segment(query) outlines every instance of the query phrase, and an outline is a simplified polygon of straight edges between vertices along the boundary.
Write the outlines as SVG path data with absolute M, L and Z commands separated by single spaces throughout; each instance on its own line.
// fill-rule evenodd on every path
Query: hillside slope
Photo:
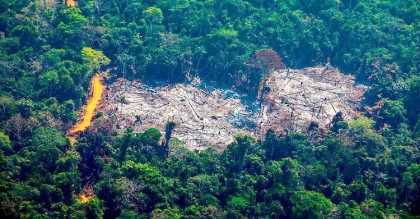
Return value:
M 196 84 L 177 84 L 151 88 L 141 83 L 131 83 L 121 78 L 110 86 L 110 91 L 105 101 L 105 111 L 116 115 L 120 132 L 131 125 L 137 133 L 151 127 L 155 127 L 165 134 L 165 125 L 169 120 L 178 123 L 172 135 L 185 142 L 187 148 L 202 150 L 210 146 L 218 150 L 223 150 L 233 140 L 233 136 L 238 133 L 249 133 L 261 139 L 269 129 L 274 129 L 277 133 L 307 130 L 312 121 L 322 127 L 328 126 L 333 118 L 338 112 L 342 112 L 345 120 L 349 120 L 357 114 L 363 94 L 367 88 L 361 85 L 355 86 L 353 76 L 344 75 L 331 66 L 318 66 L 299 70 L 287 69 L 272 73 L 267 79 L 261 104 L 245 102 L 243 97 L 233 91 L 216 89 L 211 91 L 206 90 L 204 85 Z

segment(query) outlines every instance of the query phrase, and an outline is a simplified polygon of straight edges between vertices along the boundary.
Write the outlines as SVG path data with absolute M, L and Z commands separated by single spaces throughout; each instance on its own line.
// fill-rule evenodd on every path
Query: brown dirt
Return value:
M 342 112 L 345 120 L 349 120 L 357 114 L 360 101 L 368 87 L 362 86 L 354 86 L 354 77 L 347 75 L 343 75 L 336 69 L 328 65 L 296 70 L 286 69 L 273 73 L 267 78 L 265 91 L 260 109 L 251 111 L 249 106 L 242 103 L 239 95 L 231 91 L 218 89 L 209 91 L 194 83 L 151 88 L 139 82 L 130 82 L 121 78 L 109 86 L 103 109 L 106 113 L 115 115 L 120 132 L 124 131 L 126 127 L 132 126 L 137 133 L 151 127 L 157 127 L 164 134 L 165 126 L 168 121 L 175 121 L 177 125 L 172 136 L 185 142 L 187 148 L 203 150 L 210 146 L 219 151 L 223 150 L 233 140 L 233 136 L 238 133 L 249 133 L 261 139 L 270 127 L 277 132 L 306 130 L 311 121 L 317 122 L 321 127 L 326 127 L 337 112 Z M 140 115 L 141 121 L 136 121 L 136 115 Z

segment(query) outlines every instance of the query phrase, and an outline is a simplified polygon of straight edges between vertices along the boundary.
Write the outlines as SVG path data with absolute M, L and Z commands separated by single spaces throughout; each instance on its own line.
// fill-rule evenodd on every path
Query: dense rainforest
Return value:
M 104 0 L 78 0 L 76 6 L 67 6 L 63 0 L 0 0 L 0 218 L 416 218 L 420 217 L 420 117 L 419 30 L 420 2 L 416 0 Z M 264 58 L 257 55 L 268 51 L 281 57 L 281 63 L 291 69 L 330 63 L 345 73 L 355 75 L 357 82 L 369 86 L 360 116 L 348 122 L 336 116 L 327 131 L 312 125 L 308 131 L 278 135 L 269 130 L 262 142 L 249 135 L 240 135 L 220 154 L 210 148 L 202 152 L 186 150 L 185 143 L 175 138 L 164 144 L 160 141 L 162 134 L 152 127 L 139 134 L 129 128 L 120 134 L 116 132 L 113 116 L 98 112 L 91 127 L 78 137 L 74 146 L 65 135 L 78 118 L 79 110 L 89 97 L 89 82 L 97 73 L 109 69 L 110 80 L 120 77 L 152 84 L 188 82 L 197 76 L 213 86 L 232 88 L 253 98 L 266 71 L 258 63 L 266 63 Z

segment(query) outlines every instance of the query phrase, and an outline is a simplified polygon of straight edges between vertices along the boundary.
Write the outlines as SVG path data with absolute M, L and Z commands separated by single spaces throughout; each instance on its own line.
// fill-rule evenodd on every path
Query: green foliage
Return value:
M 245 164 L 245 157 L 248 151 L 252 144 L 253 140 L 251 136 L 249 135 L 239 135 L 235 137 L 235 142 L 231 143 L 228 147 L 224 152 L 223 157 L 224 155 L 224 163 L 225 161 L 227 167 L 231 168 L 231 172 L 237 172 L 241 171 Z
M 373 120 L 368 118 L 364 116 L 359 116 L 349 124 L 351 130 L 355 131 L 356 132 L 368 132 L 372 130 L 374 123 L 374 121 Z
M 98 198 L 94 198 L 87 203 L 86 208 L 86 217 L 89 218 L 96 218 L 100 219 L 103 218 L 103 208 L 101 202 Z
M 324 218 L 328 216 L 332 209 L 333 205 L 331 201 L 323 196 L 323 195 L 316 192 L 302 191 L 298 191 L 293 194 L 291 198 L 292 208 L 292 213 L 293 217 L 298 218 Z
M 143 11 L 146 21 L 147 19 L 149 23 L 161 23 L 163 19 L 162 9 L 155 7 L 150 7 Z
M 420 214 L 419 207 L 418 198 L 420 194 L 420 188 L 419 184 L 420 180 L 420 165 L 418 164 L 413 164 L 408 167 L 407 171 L 403 174 L 402 178 L 401 187 L 401 194 L 400 198 L 405 201 L 405 203 L 409 208 L 414 215 L 416 215 Z
M 158 143 L 162 135 L 161 134 L 158 129 L 154 128 L 150 128 L 145 131 L 145 132 L 141 134 L 140 139 L 141 142 L 146 145 L 154 146 L 158 146 Z
M 108 65 L 110 63 L 110 59 L 107 58 L 102 52 L 88 47 L 84 47 L 81 52 L 82 52 L 82 57 L 84 62 L 90 66 L 91 70 L 96 70 L 100 68 L 100 66 L 104 65 Z
M 227 1 L 145 0 L 79 1 L 78 7 L 67 7 L 59 1 L 0 0 L 0 218 L 328 218 L 384 218 L 397 217 L 408 218 L 419 215 L 420 179 L 419 151 L 420 129 L 420 89 L 418 47 L 419 2 L 415 0 L 351 1 L 292 0 L 288 1 L 237 0 Z M 113 130 L 115 117 L 105 114 L 96 118 L 94 125 L 78 137 L 78 143 L 72 147 L 64 134 L 77 118 L 77 112 L 88 97 L 89 78 L 109 64 L 111 81 L 118 77 L 159 84 L 189 81 L 197 75 L 209 84 L 232 87 L 254 99 L 261 81 L 271 72 L 285 67 L 300 68 L 325 63 L 329 57 L 333 66 L 356 77 L 358 83 L 369 85 L 370 89 L 363 104 L 364 115 L 349 122 L 339 120 L 333 121 L 330 128 L 318 127 L 307 133 L 290 133 L 279 136 L 272 130 L 267 132 L 264 140 L 258 141 L 248 135 L 238 135 L 222 154 L 211 149 L 199 152 L 186 149 L 187 143 L 170 136 L 173 124 L 168 125 L 163 145 L 160 131 L 153 127 L 137 134 L 132 127 L 120 134 Z M 82 204 L 77 197 L 86 185 L 94 185 L 94 199 Z M 136 116 L 136 123 L 142 123 L 143 116 Z
M 10 142 L 9 136 L 0 131 L 0 147 L 1 153 L 2 153 L 6 152 L 11 151 L 12 147 L 11 140 Z
M 418 95 L 420 92 L 420 77 L 416 76 L 414 76 L 407 81 L 408 87 L 408 91 L 403 100 L 405 106 L 405 110 L 407 110 L 407 117 L 411 126 L 418 124 L 419 124 L 420 106 L 420 95 Z M 416 130 L 417 130 L 418 133 L 420 131 L 419 126 Z
M 381 122 L 383 123 L 387 123 L 393 127 L 393 128 L 397 128 L 400 123 L 402 123 L 406 122 L 406 110 L 403 105 L 402 101 L 395 101 L 386 99 L 384 100 L 383 101 L 383 106 L 381 110 L 380 116 L 382 117 Z
M 232 210 L 241 212 L 242 214 L 246 213 L 246 209 L 248 209 L 250 205 L 250 203 L 246 198 L 239 196 L 234 196 L 228 201 L 227 205 L 229 209 L 233 209 Z

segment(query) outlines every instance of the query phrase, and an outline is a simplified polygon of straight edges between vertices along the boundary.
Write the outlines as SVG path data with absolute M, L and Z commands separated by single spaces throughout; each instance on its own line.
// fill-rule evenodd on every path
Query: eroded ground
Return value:
M 329 66 L 327 67 L 313 67 L 300 70 L 284 70 L 270 75 L 266 83 L 269 91 L 264 95 L 263 102 L 258 120 L 260 133 L 264 133 L 271 128 L 277 131 L 292 131 L 307 130 L 311 121 L 316 122 L 320 127 L 324 127 L 330 124 L 333 116 L 340 112 L 343 114 L 345 120 L 349 120 L 357 115 L 360 102 L 367 87 L 362 85 L 354 86 L 354 78 L 349 75 L 343 75 L 338 70 Z
M 118 127 L 121 132 L 131 125 L 137 133 L 151 127 L 157 127 L 164 134 L 165 126 L 168 121 L 175 121 L 177 125 L 172 135 L 185 142 L 187 148 L 202 150 L 208 147 L 212 147 L 217 150 L 223 150 L 233 139 L 234 135 L 241 132 L 252 134 L 259 138 L 263 136 L 270 127 L 277 132 L 306 130 L 311 121 L 317 122 L 321 128 L 327 126 L 334 115 L 339 111 L 343 113 L 345 119 L 349 120 L 357 114 L 359 103 L 367 87 L 362 86 L 354 86 L 354 78 L 340 73 L 330 66 L 319 66 L 300 70 L 283 70 L 272 74 L 267 78 L 261 107 L 254 108 L 260 104 L 249 105 L 241 103 L 240 96 L 232 91 L 214 90 L 210 91 L 198 85 L 188 84 L 181 84 L 150 88 L 138 82 L 131 82 L 121 79 L 109 86 L 109 90 L 104 102 L 104 111 L 108 114 L 114 114 L 118 121 Z

